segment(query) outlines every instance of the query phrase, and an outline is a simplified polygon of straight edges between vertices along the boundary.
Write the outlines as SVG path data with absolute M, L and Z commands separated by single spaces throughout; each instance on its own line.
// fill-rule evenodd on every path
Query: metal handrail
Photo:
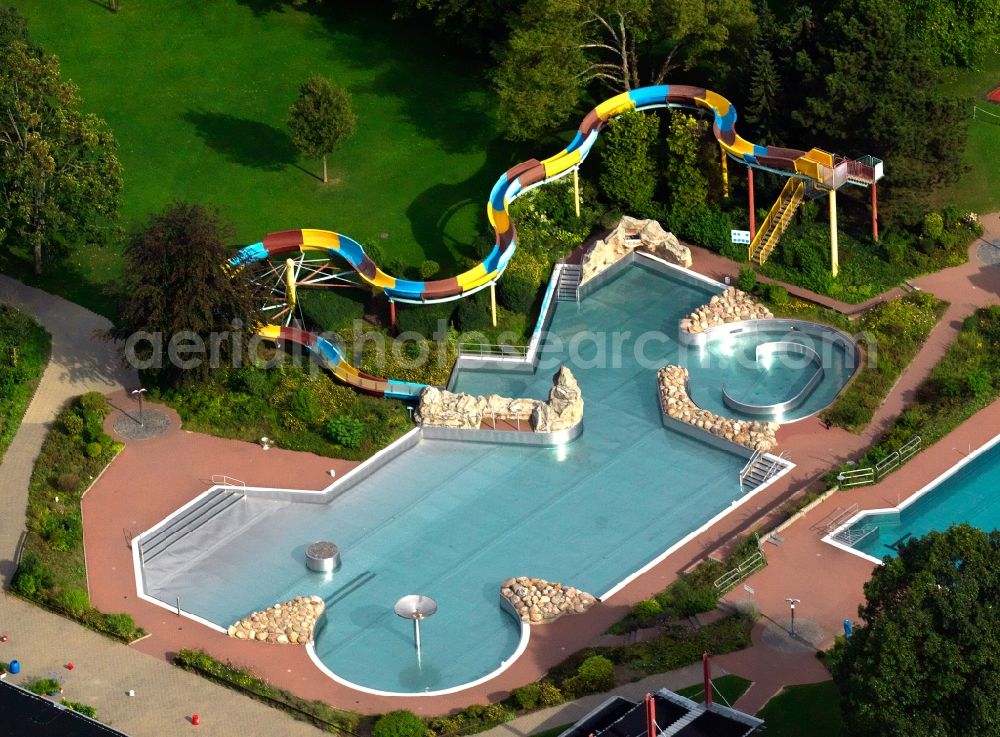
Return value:
M 244 481 L 225 475 L 217 474 L 212 476 L 212 482 L 214 485 L 233 486 L 237 486 L 246 487 L 246 483 Z
M 528 354 L 529 346 L 523 346 L 475 343 L 458 343 L 458 349 L 459 355 L 475 355 L 481 357 L 487 356 L 504 357 L 517 356 L 523 358 Z
M 750 472 L 756 462 L 761 456 L 763 453 L 759 450 L 755 450 L 746 464 L 740 471 L 739 475 L 741 487 L 746 477 Z
M 874 483 L 876 471 L 871 466 L 866 468 L 854 469 L 842 472 L 838 474 L 837 479 L 842 487 L 849 487 L 867 484 Z

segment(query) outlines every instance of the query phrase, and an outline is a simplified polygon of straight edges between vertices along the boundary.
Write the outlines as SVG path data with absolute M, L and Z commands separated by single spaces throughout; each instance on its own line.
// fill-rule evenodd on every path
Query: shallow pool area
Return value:
M 898 508 L 865 512 L 831 534 L 827 540 L 879 562 L 886 556 L 896 555 L 896 546 L 912 537 L 919 537 L 931 531 L 943 531 L 953 524 L 966 523 L 987 531 L 1000 528 L 1000 496 L 996 493 L 1000 485 L 1000 435 L 970 460 L 956 467 L 918 492 Z
M 694 401 L 723 415 L 737 414 L 722 404 L 722 386 L 744 397 L 782 400 L 811 375 L 800 355 L 775 356 L 771 363 L 758 362 L 755 351 L 762 342 L 808 338 L 763 332 L 700 348 L 681 346 L 676 339 L 679 320 L 719 291 L 712 285 L 633 265 L 580 302 L 557 302 L 536 370 L 461 370 L 452 380 L 455 391 L 545 398 L 558 365 L 569 365 L 579 384 L 585 401 L 583 435 L 567 445 L 552 447 L 420 439 L 356 483 L 320 503 L 246 493 L 141 566 L 145 594 L 224 628 L 249 613 L 299 595 L 319 595 L 328 606 L 315 640 L 315 655 L 336 678 L 373 691 L 416 694 L 459 688 L 507 666 L 523 641 L 521 625 L 499 605 L 500 582 L 514 576 L 530 576 L 574 586 L 601 598 L 746 499 L 738 477 L 750 452 L 734 446 L 726 449 L 664 427 L 657 395 L 656 369 L 670 362 L 688 366 Z M 425 594 L 437 600 L 439 611 L 422 624 L 422 652 L 417 659 L 411 624 L 393 614 L 393 604 L 406 594 Z M 815 412 L 833 398 L 853 371 L 849 360 L 833 358 L 824 378 L 798 412 Z M 312 573 L 303 564 L 307 545 L 322 538 L 339 545 L 342 566 L 332 574 Z

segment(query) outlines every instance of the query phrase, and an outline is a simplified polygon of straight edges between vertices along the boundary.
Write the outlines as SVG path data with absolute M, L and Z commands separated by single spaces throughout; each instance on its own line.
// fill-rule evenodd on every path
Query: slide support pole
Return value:
M 390 299 L 389 301 L 390 313 L 391 328 L 394 332 L 398 329 L 397 320 L 397 315 L 394 301 Z
M 728 167 L 727 156 L 725 150 L 720 143 L 722 180 L 723 184 L 723 193 L 725 198 L 729 198 L 729 190 Z
M 497 326 L 496 299 L 495 282 L 490 285 L 491 314 L 492 320 L 492 325 L 495 329 Z
M 839 271 L 839 257 L 838 248 L 836 190 L 832 188 L 829 193 L 829 209 L 830 231 L 831 263 L 832 277 L 837 278 Z
M 756 221 L 755 206 L 754 183 L 754 177 L 753 168 L 748 166 L 748 182 L 749 204 L 749 228 L 752 241 L 756 235 Z
M 581 206 L 580 202 L 579 179 L 578 170 L 576 167 L 573 171 L 574 197 L 575 211 L 576 217 L 580 219 L 580 214 Z
M 877 242 L 879 240 L 878 227 L 877 202 L 877 185 L 874 181 L 871 186 L 872 206 L 872 228 L 873 240 Z

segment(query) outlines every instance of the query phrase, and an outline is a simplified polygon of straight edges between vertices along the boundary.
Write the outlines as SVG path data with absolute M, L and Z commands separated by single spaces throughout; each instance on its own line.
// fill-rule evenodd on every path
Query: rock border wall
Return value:
M 557 583 L 552 583 L 542 579 L 526 577 L 517 577 L 505 580 L 500 586 L 500 595 L 509 602 L 516 614 L 522 622 L 532 624 L 546 624 L 568 614 L 582 614 L 597 603 L 597 598 L 576 588 Z
M 768 308 L 754 300 L 750 295 L 735 287 L 729 287 L 720 295 L 713 296 L 709 303 L 698 308 L 687 317 L 681 320 L 680 330 L 693 334 L 702 333 L 724 324 L 748 320 L 772 319 L 774 316 Z
M 318 596 L 298 596 L 293 599 L 280 603 L 261 611 L 255 612 L 228 627 L 228 636 L 242 640 L 264 642 L 276 644 L 297 644 L 304 645 L 312 641 L 316 624 L 325 610 L 325 602 Z
M 674 365 L 667 365 L 657 372 L 658 387 L 662 411 L 670 418 L 698 428 L 731 442 L 741 445 L 755 451 L 768 452 L 777 445 L 776 433 L 780 427 L 778 423 L 753 420 L 740 420 L 723 417 L 697 406 L 690 397 L 687 390 L 688 372 L 686 368 Z
M 642 249 L 668 262 L 688 268 L 693 264 L 690 249 L 679 242 L 673 234 L 665 231 L 657 221 L 652 219 L 640 220 L 626 215 L 613 230 L 603 239 L 597 241 L 587 249 L 583 256 L 581 264 L 581 284 L 599 274 L 635 249 Z
M 562 365 L 553 377 L 553 386 L 546 401 L 523 398 L 507 398 L 495 394 L 480 396 L 452 392 L 434 387 L 426 387 L 421 393 L 419 405 L 413 416 L 419 425 L 426 427 L 440 427 L 460 429 L 480 429 L 485 421 L 500 420 L 518 424 L 522 423 L 535 432 L 554 432 L 572 428 L 582 420 L 584 404 L 581 391 L 571 371 Z

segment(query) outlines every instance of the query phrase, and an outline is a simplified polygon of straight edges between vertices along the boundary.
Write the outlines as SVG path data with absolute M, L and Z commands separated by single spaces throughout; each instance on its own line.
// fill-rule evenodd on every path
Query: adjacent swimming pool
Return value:
M 918 537 L 934 530 L 942 531 L 954 524 L 963 522 L 988 531 L 1000 528 L 1000 459 L 1000 435 L 969 457 L 913 495 L 897 508 L 874 510 L 862 513 L 827 537 L 828 542 L 847 549 L 879 564 L 885 556 L 895 555 L 896 546 L 911 537 Z
M 512 576 L 533 576 L 578 587 L 600 598 L 745 500 L 738 477 L 748 453 L 718 447 L 664 428 L 657 396 L 655 369 L 670 362 L 688 365 L 695 399 L 723 414 L 722 385 L 743 395 L 782 399 L 813 373 L 798 355 L 775 377 L 756 359 L 756 346 L 782 337 L 762 332 L 702 348 L 682 347 L 676 341 L 678 321 L 718 291 L 713 286 L 631 266 L 580 303 L 558 303 L 536 371 L 461 371 L 454 382 L 459 391 L 545 398 L 556 365 L 569 364 L 584 394 L 584 432 L 575 442 L 555 448 L 423 439 L 329 501 L 318 504 L 249 495 L 185 536 L 142 568 L 146 594 L 172 606 L 179 596 L 184 610 L 223 627 L 251 612 L 298 595 L 318 594 L 328 603 L 324 621 L 316 636 L 315 655 L 335 678 L 373 691 L 418 694 L 462 687 L 506 667 L 526 641 L 520 624 L 498 605 L 500 582 Z M 393 614 L 393 604 L 405 594 L 424 594 L 436 598 L 440 610 L 422 626 L 422 655 L 416 658 L 410 625 Z M 333 574 L 312 573 L 303 566 L 305 546 L 318 539 L 332 540 L 341 548 L 342 566 Z M 804 412 L 835 396 L 854 368 L 836 357 Z

